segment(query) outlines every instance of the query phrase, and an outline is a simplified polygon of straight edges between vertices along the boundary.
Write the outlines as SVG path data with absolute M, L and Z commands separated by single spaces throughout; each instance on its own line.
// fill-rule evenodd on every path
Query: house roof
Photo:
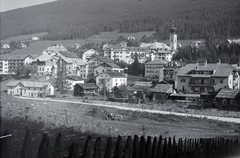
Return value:
M 151 87 L 152 86 L 152 82 L 140 81 L 136 81 L 135 80 L 134 85 L 142 86 L 146 86 Z
M 76 55 L 78 54 L 73 53 L 75 52 L 63 51 L 58 52 L 63 56 L 69 58 L 80 58 Z
M 115 62 L 111 59 L 106 57 L 104 57 L 97 55 L 92 55 L 90 59 L 94 58 L 94 57 L 103 62 L 113 63 Z
M 51 82 L 45 82 L 37 81 L 33 81 L 21 80 L 19 81 L 11 81 L 7 83 L 7 86 L 16 86 L 20 83 L 23 84 L 24 87 L 28 87 L 41 88 L 45 87 L 49 84 L 51 84 Z
M 117 64 L 109 62 L 105 62 L 101 64 L 96 66 L 95 68 L 105 64 L 109 65 L 111 68 L 120 68 Z
M 193 70 L 200 71 L 213 71 L 213 74 L 208 76 L 211 77 L 226 77 L 230 75 L 233 70 L 239 71 L 238 70 L 238 69 L 226 63 L 212 64 L 200 65 L 196 63 L 194 64 L 188 64 L 181 68 L 179 70 L 177 74 L 179 76 L 194 76 L 199 77 L 201 76 L 206 77 L 206 75 L 203 75 L 199 74 L 199 76 L 198 76 L 194 74 L 186 74 Z
M 173 86 L 172 84 L 157 84 L 153 89 L 152 87 L 151 92 L 158 92 L 169 93 L 171 89 Z
M 75 58 L 71 58 L 63 56 L 61 58 L 68 63 L 72 63 L 76 62 L 78 66 L 79 65 L 86 65 L 86 62 L 85 62 L 80 58 L 79 57 Z
M 37 61 L 35 60 L 43 61 L 47 61 L 54 58 L 53 56 L 45 54 L 39 56 L 34 60 Z
M 13 55 L 8 59 L 16 60 L 20 60 L 18 59 L 22 60 L 28 57 L 29 56 L 31 55 Z
M 84 89 L 97 89 L 98 87 L 93 83 L 85 83 L 81 84 L 75 84 L 80 86 Z
M 216 98 L 226 98 L 233 99 L 237 97 L 238 95 L 240 98 L 240 90 L 238 89 L 221 89 L 217 95 Z
M 153 42 L 155 43 L 141 43 L 140 47 L 148 47 L 150 49 L 165 49 L 163 50 L 167 49 L 165 50 L 171 50 L 171 48 L 165 44 L 163 43 L 157 42 Z
M 147 63 L 146 64 L 146 65 L 153 64 L 159 64 L 163 65 L 167 64 L 167 61 L 163 60 L 154 60 L 152 61 L 151 61 Z
M 75 81 L 79 81 L 84 80 L 82 77 L 78 76 L 67 76 L 67 80 L 68 79 Z
M 126 76 L 121 73 L 117 72 L 104 72 L 100 74 L 97 76 L 101 75 L 106 74 L 113 78 L 128 78 Z

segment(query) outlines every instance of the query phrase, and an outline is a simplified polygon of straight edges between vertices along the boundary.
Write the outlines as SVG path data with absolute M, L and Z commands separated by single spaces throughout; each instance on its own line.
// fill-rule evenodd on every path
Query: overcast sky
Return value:
M 45 3 L 55 1 L 57 0 L 0 0 L 1 3 L 0 4 L 1 8 L 0 6 L 0 11 L 2 12 L 15 9 L 29 6 Z

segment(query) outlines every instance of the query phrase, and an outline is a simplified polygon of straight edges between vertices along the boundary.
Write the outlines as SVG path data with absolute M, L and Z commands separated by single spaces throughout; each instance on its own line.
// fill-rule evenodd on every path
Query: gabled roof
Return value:
M 45 54 L 42 55 L 37 57 L 34 61 L 38 60 L 41 61 L 47 61 L 54 58 L 53 56 Z
M 31 81 L 22 80 L 18 81 L 11 81 L 7 83 L 7 86 L 17 86 L 20 82 L 24 87 L 28 87 L 41 88 L 48 86 L 50 83 L 51 85 L 51 82 L 47 82 L 35 81 Z
M 79 65 L 86 65 L 86 61 L 85 63 L 81 58 L 77 57 L 79 58 L 71 58 L 63 56 L 61 58 L 68 63 L 72 63 L 76 62 L 78 66 Z
M 146 86 L 151 87 L 152 86 L 152 82 L 140 81 L 136 81 L 135 80 L 134 85 L 142 86 Z
M 173 85 L 171 84 L 158 84 L 153 88 L 152 87 L 151 92 L 158 92 L 167 93 L 171 93 L 171 92 Z
M 194 74 L 186 74 L 193 70 L 200 71 L 213 71 L 213 74 L 211 74 L 207 77 L 226 77 L 230 75 L 233 70 L 238 71 L 238 69 L 233 67 L 230 65 L 226 63 L 212 64 L 200 65 L 196 63 L 194 64 L 188 64 L 181 68 L 179 70 L 177 74 L 179 76 L 193 76 L 198 77 Z M 199 74 L 199 76 L 205 76 L 200 74 Z
M 121 73 L 117 72 L 104 72 L 100 74 L 97 76 L 106 74 L 113 78 L 128 78 L 126 76 Z
M 111 68 L 121 68 L 119 66 L 114 63 L 109 62 L 105 62 L 101 64 L 95 67 L 95 68 L 105 64 L 109 65 Z
M 75 81 L 80 81 L 84 80 L 82 77 L 78 76 L 67 76 L 67 79 Z
M 28 56 L 32 56 L 30 55 L 13 55 L 8 59 L 13 60 L 22 60 L 28 57 Z
M 146 64 L 146 65 L 153 64 L 159 64 L 163 65 L 167 64 L 167 61 L 163 60 L 154 60 L 152 61 L 151 61 L 147 63 Z
M 78 54 L 73 53 L 75 52 L 63 51 L 58 52 L 63 56 L 69 58 L 80 58 L 76 55 Z
M 75 84 L 78 85 L 84 89 L 97 89 L 98 87 L 93 83 L 85 83 L 81 84 Z
M 94 58 L 94 57 L 103 62 L 113 63 L 115 62 L 111 59 L 106 57 L 104 57 L 97 55 L 92 55 L 90 59 Z
M 217 94 L 216 98 L 226 98 L 233 99 L 237 97 L 240 97 L 240 90 L 238 89 L 221 89 L 219 93 Z
M 163 43 L 157 42 L 153 42 L 155 43 L 141 43 L 140 47 L 148 47 L 150 49 L 165 49 L 163 50 L 167 49 L 165 50 L 171 50 L 171 48 L 165 44 Z

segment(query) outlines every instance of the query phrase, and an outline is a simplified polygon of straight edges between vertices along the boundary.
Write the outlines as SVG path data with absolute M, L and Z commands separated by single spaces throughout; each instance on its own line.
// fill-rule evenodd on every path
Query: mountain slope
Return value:
M 12 37 L 10 36 L 25 34 L 47 31 L 50 33 L 45 39 L 62 39 L 83 38 L 104 31 L 110 31 L 119 29 L 120 31 L 125 32 L 148 31 L 157 30 L 164 40 L 168 34 L 167 30 L 173 22 L 179 27 L 179 36 L 183 38 L 194 38 L 192 34 L 193 32 L 197 32 L 196 37 L 202 37 L 213 31 L 217 34 L 227 29 L 230 35 L 234 33 L 240 35 L 240 30 L 237 26 L 240 21 L 240 12 L 238 8 L 240 7 L 240 1 L 210 0 L 158 0 L 85 0 L 61 0 L 49 3 L 1 13 L 1 38 Z M 200 34 L 201 31 L 206 33 Z

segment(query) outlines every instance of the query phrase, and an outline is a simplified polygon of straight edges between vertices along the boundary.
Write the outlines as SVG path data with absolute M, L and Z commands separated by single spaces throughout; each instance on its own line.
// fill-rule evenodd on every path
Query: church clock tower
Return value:
M 176 51 L 177 49 L 177 35 L 176 31 L 177 33 L 177 29 L 173 24 L 170 29 L 170 46 L 171 50 Z

